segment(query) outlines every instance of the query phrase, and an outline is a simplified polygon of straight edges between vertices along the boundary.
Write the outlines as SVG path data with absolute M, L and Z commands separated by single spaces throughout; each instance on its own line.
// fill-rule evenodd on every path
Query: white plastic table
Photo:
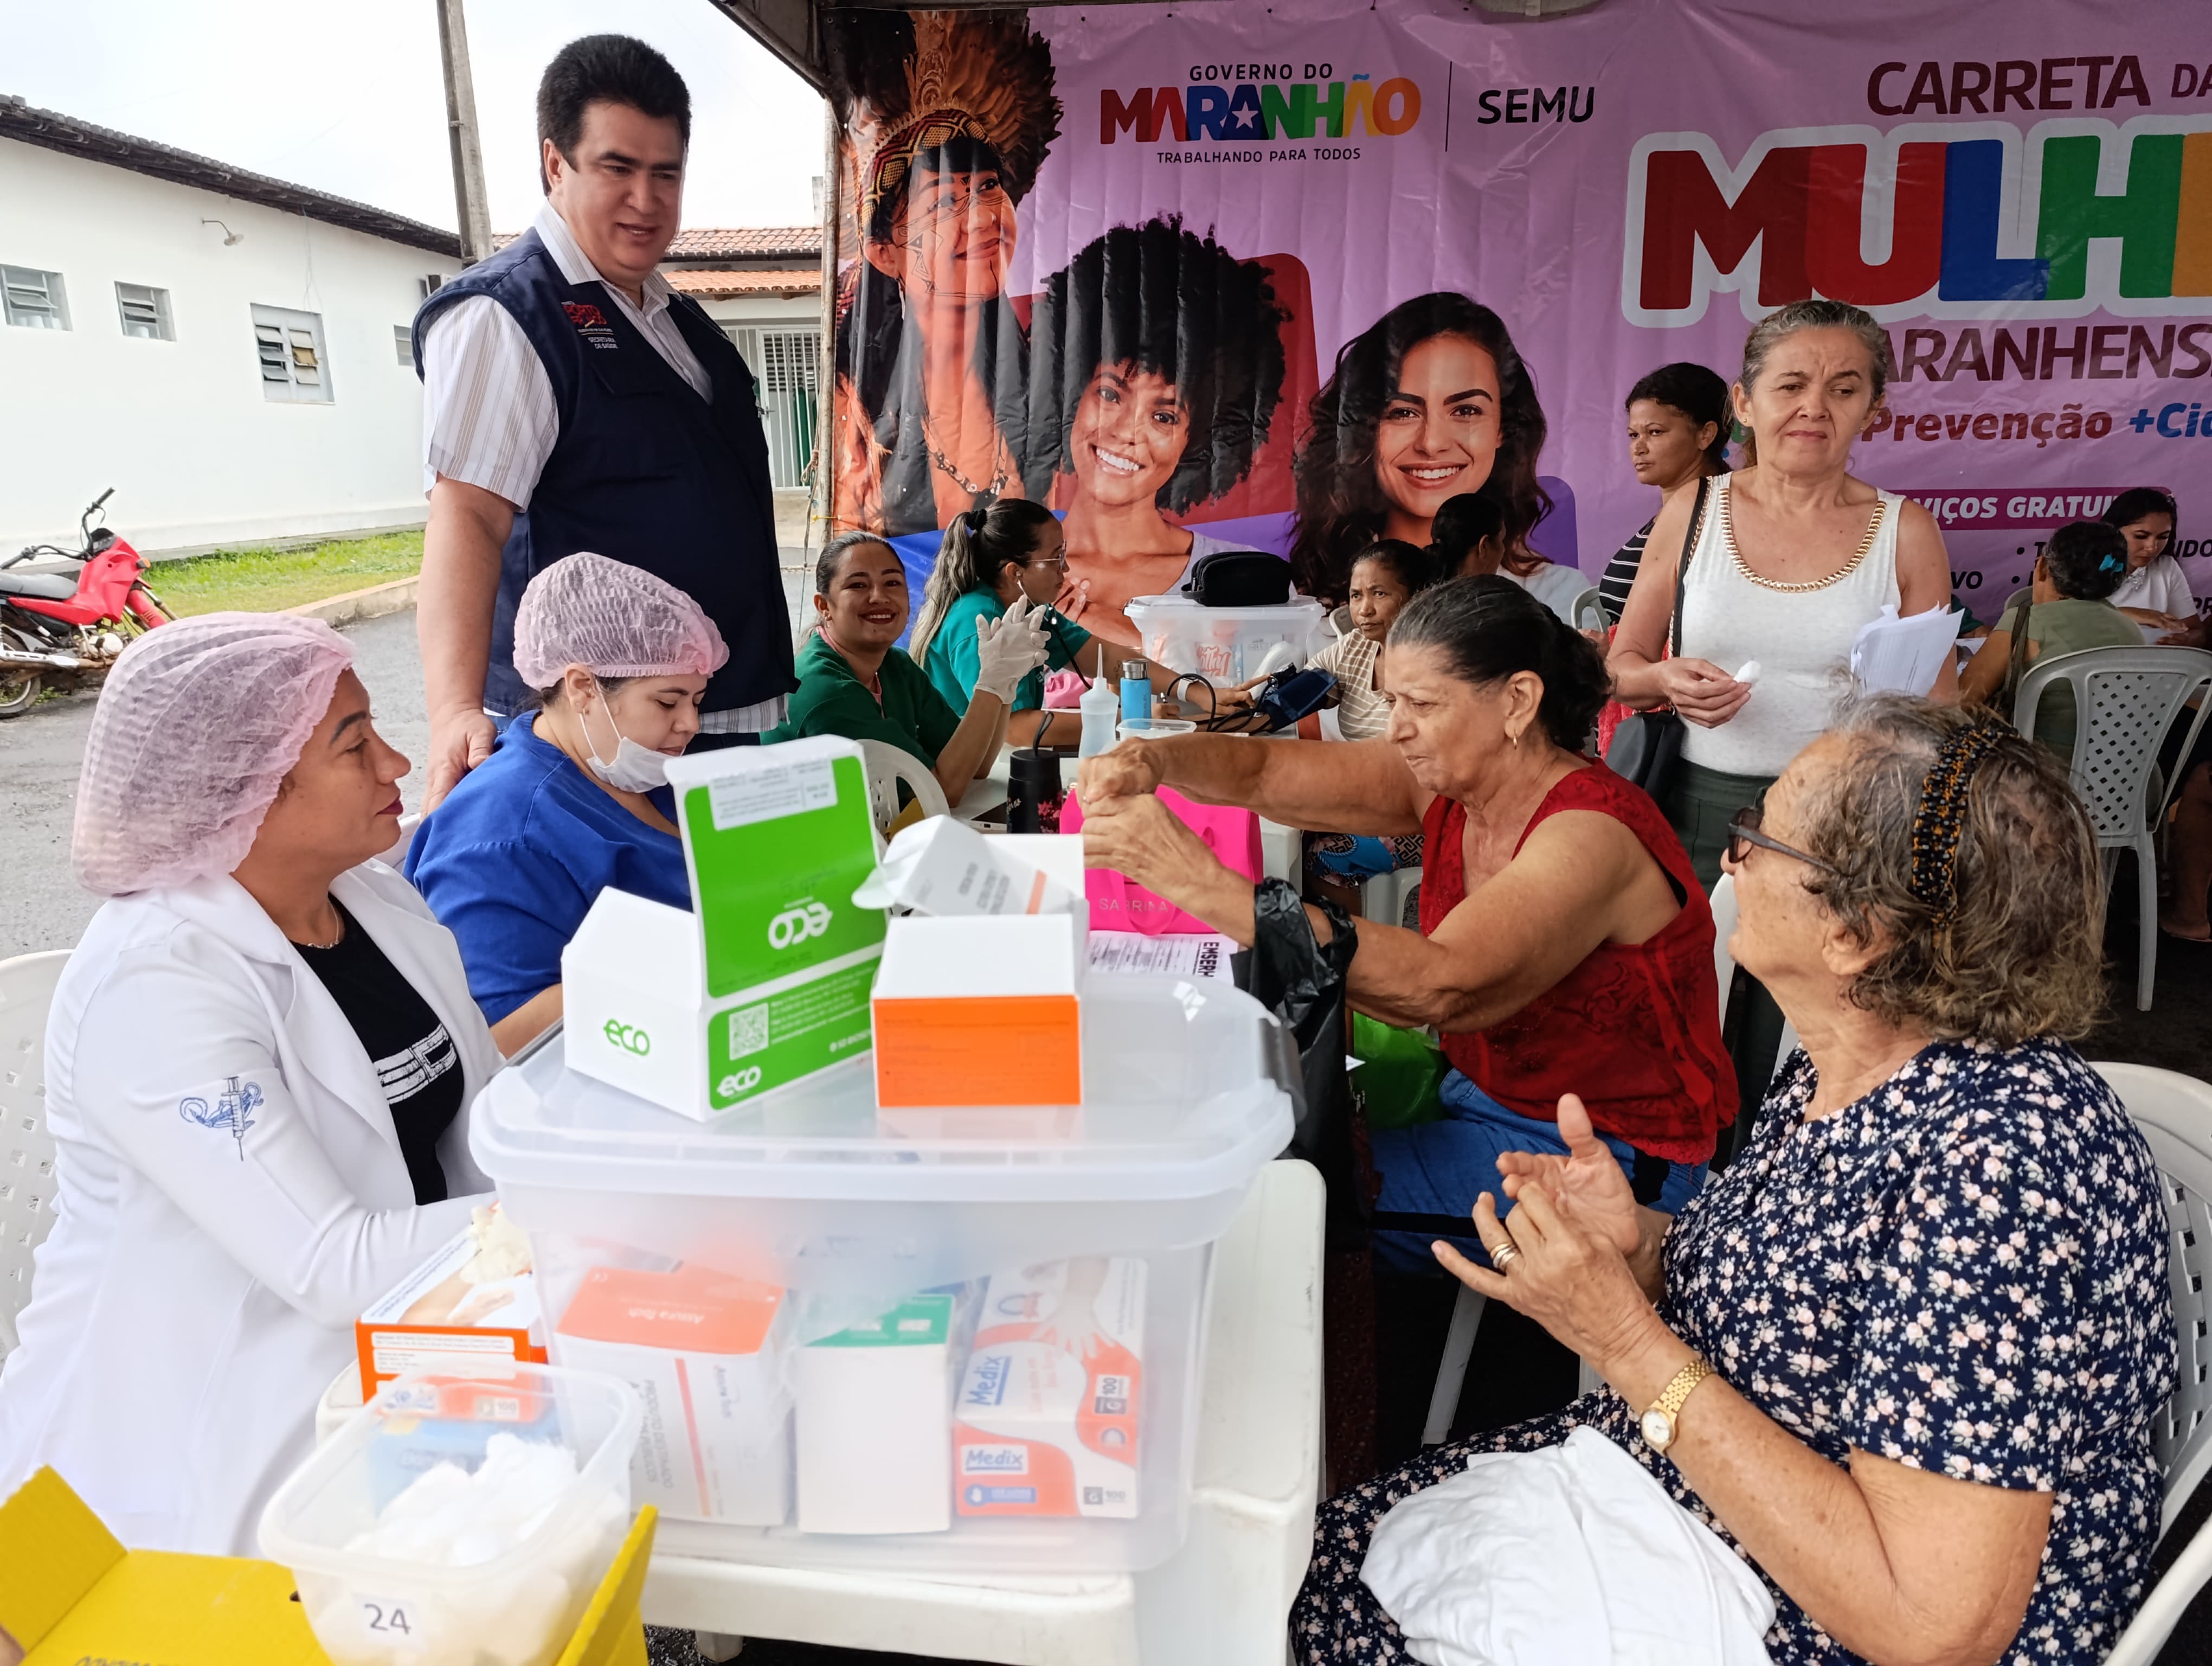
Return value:
M 1134 1575 L 1050 1578 L 917 1578 L 791 1570 L 656 1554 L 642 1598 L 647 1623 L 698 1631 L 709 1655 L 726 1652 L 743 1636 L 776 1637 L 828 1645 L 1041 1666 L 1283 1666 L 1287 1614 L 1309 1560 L 1321 1464 L 1322 1184 L 1316 1170 L 1299 1161 L 1270 1164 L 1216 1253 L 1188 1537 L 1181 1551 L 1160 1567 Z

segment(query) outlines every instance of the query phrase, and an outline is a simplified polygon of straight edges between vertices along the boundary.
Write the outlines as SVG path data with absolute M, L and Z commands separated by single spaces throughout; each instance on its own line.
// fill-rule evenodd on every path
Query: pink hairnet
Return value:
M 639 568 L 593 553 L 580 552 L 550 564 L 530 581 L 518 604 L 514 632 L 513 667 L 528 688 L 543 690 L 556 685 L 568 666 L 576 664 L 603 677 L 713 675 L 730 657 L 718 629 L 690 596 Z
M 352 664 L 353 649 L 344 638 L 321 621 L 287 615 L 229 612 L 191 617 L 159 626 L 130 643 L 110 672 L 93 717 L 77 794 L 70 853 L 76 876 L 87 891 L 106 896 L 176 885 L 231 872 L 244 860 L 280 787 L 330 705 L 339 676 Z

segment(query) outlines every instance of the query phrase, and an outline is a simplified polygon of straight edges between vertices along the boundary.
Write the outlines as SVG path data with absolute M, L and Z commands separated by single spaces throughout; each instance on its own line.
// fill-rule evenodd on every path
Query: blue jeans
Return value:
M 1429 1245 L 1440 1237 L 1485 1267 L 1489 1260 L 1472 1230 L 1471 1212 L 1480 1193 L 1491 1192 L 1501 1219 L 1514 1207 L 1503 1192 L 1496 1159 L 1508 1151 L 1564 1155 L 1567 1149 L 1555 1122 L 1524 1116 L 1496 1101 L 1456 1069 L 1447 1073 L 1438 1093 L 1446 1115 L 1438 1121 L 1374 1133 L 1370 1137 L 1371 1158 L 1382 1181 L 1374 1219 L 1374 1255 L 1378 1268 L 1401 1273 L 1441 1274 Z M 1625 1140 L 1601 1134 L 1597 1136 L 1619 1160 L 1640 1202 L 1667 1213 L 1676 1213 L 1703 1188 L 1707 1165 L 1673 1163 L 1639 1151 Z

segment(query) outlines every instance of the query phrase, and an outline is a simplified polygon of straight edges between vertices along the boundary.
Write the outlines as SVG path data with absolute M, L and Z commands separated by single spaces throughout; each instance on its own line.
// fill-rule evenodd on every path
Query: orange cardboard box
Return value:
M 1079 1105 L 1083 1095 L 1079 985 L 1087 947 L 1080 915 L 1034 916 L 902 918 L 890 921 L 872 998 L 878 1104 L 884 1111 L 938 1107 Z

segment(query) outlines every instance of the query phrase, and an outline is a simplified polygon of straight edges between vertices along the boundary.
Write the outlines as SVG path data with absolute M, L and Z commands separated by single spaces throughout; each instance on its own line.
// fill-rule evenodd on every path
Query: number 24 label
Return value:
M 409 1604 L 380 1598 L 356 1597 L 362 1628 L 377 1642 L 407 1649 L 421 1648 Z

